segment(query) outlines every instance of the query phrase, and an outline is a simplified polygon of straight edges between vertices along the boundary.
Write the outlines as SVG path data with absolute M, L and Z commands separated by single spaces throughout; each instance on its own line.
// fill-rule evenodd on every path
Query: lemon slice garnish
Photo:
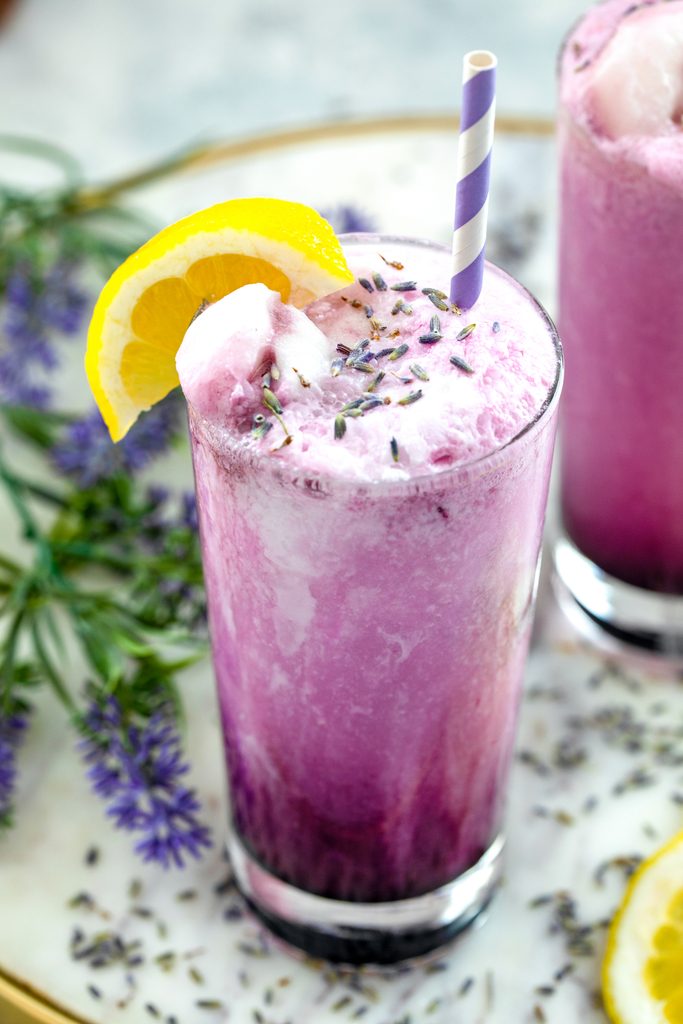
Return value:
M 683 831 L 644 863 L 632 878 L 611 927 L 603 967 L 603 994 L 608 1013 L 614 1024 L 683 1024 Z
M 93 395 L 114 441 L 121 440 L 141 412 L 163 399 L 178 383 L 174 356 L 192 319 L 200 309 L 245 284 L 259 282 L 280 293 L 282 300 L 300 308 L 346 285 L 353 279 L 332 228 L 314 209 L 274 198 L 235 199 L 200 211 L 162 230 L 132 255 L 112 275 L 98 298 L 89 328 L 85 367 Z

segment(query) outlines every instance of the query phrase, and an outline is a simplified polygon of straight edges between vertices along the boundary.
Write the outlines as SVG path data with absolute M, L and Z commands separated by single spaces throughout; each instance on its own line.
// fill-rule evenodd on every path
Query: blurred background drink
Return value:
M 683 656 L 683 282 L 681 264 L 683 227 L 683 1 L 633 4 L 630 0 L 608 0 L 591 10 L 571 33 L 561 54 L 559 131 L 561 171 L 559 325 L 568 363 L 562 422 L 562 510 L 565 534 L 557 547 L 556 564 L 565 598 L 614 635 L 652 650 Z
M 481 299 L 470 313 L 454 312 L 441 289 L 451 279 L 450 251 L 417 241 L 356 235 L 343 243 L 356 282 L 299 312 L 260 285 L 246 287 L 210 307 L 191 325 L 177 359 L 189 411 L 214 660 L 228 763 L 233 816 L 229 844 L 239 886 L 273 931 L 314 954 L 351 962 L 387 962 L 426 952 L 465 927 L 488 902 L 500 873 L 502 812 L 533 606 L 561 377 L 561 354 L 554 328 L 533 298 L 509 276 L 488 265 Z

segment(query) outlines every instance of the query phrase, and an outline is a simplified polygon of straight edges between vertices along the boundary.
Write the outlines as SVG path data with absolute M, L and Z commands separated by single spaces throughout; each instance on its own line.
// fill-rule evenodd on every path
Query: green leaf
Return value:
M 71 613 L 74 630 L 80 641 L 84 654 L 94 670 L 103 682 L 109 686 L 115 684 L 123 677 L 125 666 L 125 659 L 122 652 L 111 645 L 108 641 L 107 635 L 86 619 L 81 617 L 72 608 Z
M 13 431 L 42 449 L 49 449 L 54 445 L 63 426 L 73 421 L 73 417 L 65 414 L 52 413 L 27 407 L 7 404 L 0 404 L 0 413 Z
M 42 637 L 40 623 L 38 617 L 33 617 L 30 626 L 33 644 L 37 660 L 57 695 L 67 709 L 73 710 L 75 706 L 73 699 L 60 675 L 55 667 L 51 657 Z
M 4 133 L 0 135 L 0 149 L 20 155 L 47 162 L 59 168 L 70 189 L 82 183 L 82 173 L 79 163 L 64 149 L 56 145 L 37 138 Z

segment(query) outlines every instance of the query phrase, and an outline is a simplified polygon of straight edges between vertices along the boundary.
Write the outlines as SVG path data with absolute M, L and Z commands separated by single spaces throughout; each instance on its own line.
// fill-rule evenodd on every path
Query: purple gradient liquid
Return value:
M 190 423 L 214 661 L 226 748 L 234 824 L 244 845 L 274 875 L 307 891 L 343 900 L 380 901 L 419 896 L 451 881 L 476 862 L 499 833 L 529 634 L 556 422 L 555 405 L 520 437 L 482 460 L 413 479 L 368 483 L 309 475 L 294 463 L 254 456 L 221 426 L 209 424 L 190 406 Z
M 244 842 L 262 863 L 287 882 L 320 894 L 350 900 L 388 900 L 421 894 L 448 882 L 477 861 L 499 831 L 527 644 L 555 426 L 551 420 L 483 465 L 451 473 L 427 488 L 379 489 L 377 497 L 319 492 L 303 478 L 289 480 L 266 470 L 258 476 L 214 445 L 205 425 L 190 416 L 215 666 L 227 752 L 235 824 Z
M 657 139 L 644 139 L 643 146 L 654 154 L 649 168 L 614 147 L 606 146 L 565 106 L 561 109 L 559 127 L 561 174 L 560 287 L 559 325 L 566 353 L 567 369 L 562 418 L 562 507 L 565 527 L 571 539 L 588 558 L 617 579 L 650 590 L 683 595 L 683 283 L 681 257 L 683 249 L 683 131 L 681 135 L 680 176 L 678 184 L 659 173 L 654 149 Z M 562 83 L 568 97 L 578 74 L 590 74 L 590 68 L 576 73 L 571 39 L 564 54 Z M 594 16 L 607 17 L 609 4 Z M 627 5 L 611 3 L 616 12 Z

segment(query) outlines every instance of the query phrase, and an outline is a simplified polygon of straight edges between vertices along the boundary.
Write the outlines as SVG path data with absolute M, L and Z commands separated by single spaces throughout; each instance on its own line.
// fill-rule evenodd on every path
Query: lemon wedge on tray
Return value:
M 609 1017 L 616 1024 L 683 1024 L 683 831 L 643 864 L 632 878 L 610 930 L 603 968 L 603 995 Z
M 128 258 L 110 277 L 96 304 L 89 329 L 85 365 L 92 392 L 113 440 L 121 440 L 141 412 L 158 402 L 178 384 L 174 358 L 189 324 L 199 311 L 242 285 L 259 282 L 280 293 L 283 301 L 301 307 L 348 284 L 353 279 L 333 229 L 315 210 L 298 203 L 266 198 L 233 199 L 198 212 L 162 230 Z

